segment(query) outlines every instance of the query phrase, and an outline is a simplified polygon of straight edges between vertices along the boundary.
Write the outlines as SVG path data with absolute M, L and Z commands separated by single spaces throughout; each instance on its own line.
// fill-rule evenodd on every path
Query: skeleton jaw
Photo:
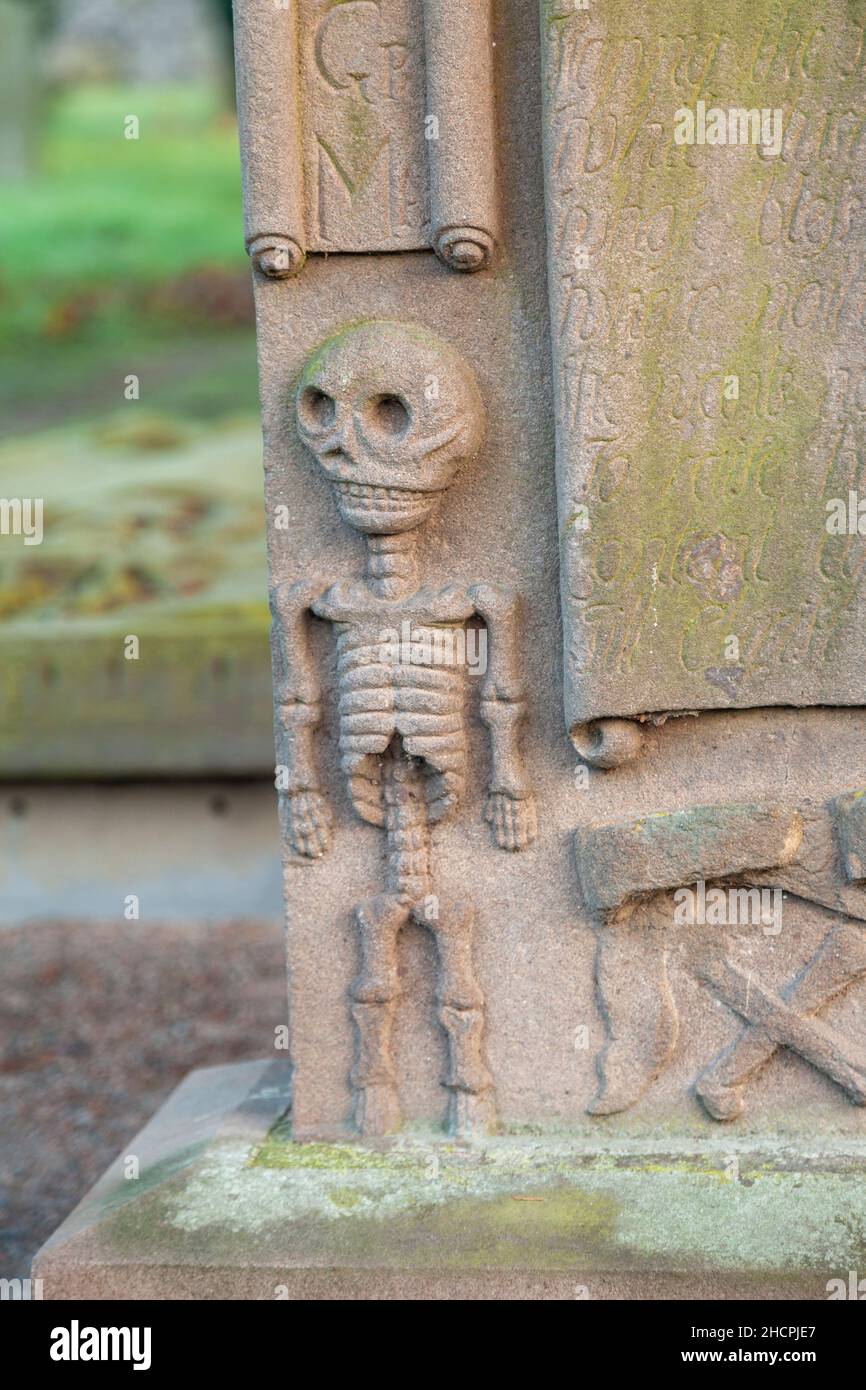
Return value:
M 340 511 L 344 520 L 355 529 L 370 534 L 393 534 L 414 529 L 426 519 L 440 495 L 439 491 L 421 491 L 402 488 L 377 486 L 351 481 L 333 479 Z

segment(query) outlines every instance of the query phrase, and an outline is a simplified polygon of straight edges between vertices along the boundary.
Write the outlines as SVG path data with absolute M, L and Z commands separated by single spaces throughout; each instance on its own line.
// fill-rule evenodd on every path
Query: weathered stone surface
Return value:
M 802 821 L 797 812 L 780 807 L 748 805 L 699 807 L 688 811 L 643 817 L 629 824 L 575 833 L 575 847 L 581 884 L 587 906 L 594 911 L 616 908 L 632 897 L 674 888 L 701 878 L 728 877 L 791 863 L 804 837 Z
M 424 127 L 426 104 L 423 16 L 418 0 L 390 0 L 384 5 L 352 3 L 330 8 L 315 0 L 303 0 L 298 7 L 300 92 L 303 131 L 301 153 L 309 250 L 326 251 L 403 250 L 426 247 L 429 236 L 429 185 Z
M 601 1090 L 589 1108 L 592 1114 L 612 1114 L 632 1107 L 671 1061 L 679 1035 L 679 1011 L 668 977 L 668 961 L 677 932 L 685 928 L 683 958 L 698 980 L 745 1022 L 745 1030 L 700 1076 L 694 1089 L 714 1119 L 730 1121 L 742 1116 L 746 1088 L 782 1048 L 788 1048 L 832 1080 L 857 1106 L 866 1106 L 866 1055 L 855 1038 L 836 1031 L 813 1017 L 866 976 L 866 895 L 860 885 L 850 886 L 852 842 L 858 843 L 860 793 L 833 801 L 826 807 L 715 806 L 575 834 L 575 849 L 585 902 L 597 916 L 599 1001 L 606 1016 L 608 1038 L 600 1060 Z M 835 919 L 813 953 L 776 993 L 731 960 L 725 928 L 750 924 L 768 936 L 782 936 L 787 892 L 831 910 Z M 721 880 L 725 886 L 707 886 L 707 880 Z
M 858 791 L 836 801 L 832 807 L 845 876 L 853 883 L 859 883 L 866 879 L 866 793 Z
M 863 539 L 857 532 L 857 492 L 862 491 L 863 387 L 860 364 L 864 300 L 862 199 L 863 7 L 843 0 L 739 3 L 612 3 L 601 5 L 544 4 L 545 145 L 568 725 L 583 742 L 582 725 L 591 719 L 722 707 L 865 703 Z M 838 498 L 847 516 L 853 491 L 854 527 L 829 533 L 827 504 Z M 759 145 L 748 112 L 769 114 Z M 692 113 L 695 144 L 677 141 Z
M 644 757 L 628 766 L 636 727 L 624 719 L 603 735 L 616 771 L 577 776 L 563 731 L 557 529 L 542 179 L 540 53 L 534 6 L 517 0 L 494 15 L 493 56 L 500 179 L 496 255 L 477 275 L 458 275 L 427 249 L 386 256 L 312 253 L 291 281 L 256 273 L 284 840 L 296 1141 L 347 1140 L 404 1125 L 490 1126 L 494 1110 L 501 1132 L 586 1130 L 610 1020 L 608 1000 L 615 994 L 627 1019 L 617 1083 L 607 1089 L 629 1113 L 616 1122 L 690 1136 L 716 1124 L 694 1092 L 696 1080 L 748 1027 L 726 987 L 723 998 L 693 957 L 692 943 L 714 934 L 733 970 L 752 970 L 766 992 L 782 994 L 825 946 L 835 910 L 861 921 L 862 886 L 842 875 L 829 803 L 866 781 L 861 712 L 841 709 L 720 712 L 646 731 Z M 742 1132 L 811 1135 L 827 1115 L 837 1133 L 860 1134 L 864 1115 L 831 1077 L 785 1044 L 749 1082 Z M 787 895 L 779 936 L 750 921 L 670 932 L 677 880 L 725 871 Z M 444 676 L 422 657 L 430 633 L 455 636 L 465 625 L 488 636 L 488 671 L 448 673 L 434 714 L 449 719 L 445 769 L 416 741 L 404 766 L 382 745 L 391 731 L 412 742 L 432 734 L 434 710 L 420 684 Z M 573 835 L 640 821 L 685 827 L 679 842 L 624 862 L 615 852 L 594 869 L 593 904 L 580 901 Z M 441 477 L 432 454 L 411 474 L 411 449 L 436 436 L 457 397 L 435 396 L 455 361 L 481 397 L 443 448 Z M 853 975 L 821 1016 L 843 1035 L 856 1035 L 862 987 Z M 619 902 L 626 884 L 649 896 L 647 912 L 622 921 L 600 944 L 599 905 Z M 524 772 L 512 791 L 534 793 L 538 839 L 524 797 L 504 796 L 512 761 L 497 752 L 518 712 Z M 545 9 L 544 42 L 602 15 L 577 11 L 561 23 Z M 405 622 L 416 663 L 393 650 Z M 799 817 L 807 853 L 789 863 Z M 459 970 L 446 968 L 449 922 Z M 741 809 L 779 806 L 779 818 Z M 490 594 L 516 596 L 518 613 Z M 480 408 L 485 429 L 465 428 Z M 496 837 L 522 846 L 504 854 Z
M 828 1282 L 857 1267 L 862 1142 L 830 1142 L 810 1155 L 777 1142 L 761 1147 L 709 1140 L 545 1141 L 529 1137 L 487 1140 L 481 1148 L 463 1150 L 424 1134 L 378 1146 L 292 1143 L 278 1122 L 289 1100 L 287 1068 L 262 1062 L 194 1072 L 39 1253 L 33 1267 L 46 1299 L 388 1299 L 420 1299 L 827 1298 Z M 138 1180 L 124 1177 L 124 1163 L 132 1155 L 141 1163 Z
M 452 269 L 474 272 L 490 263 L 498 235 L 490 0 L 297 0 L 275 6 L 271 0 L 236 0 L 238 99 L 244 169 L 247 247 L 260 270 L 277 278 L 299 272 L 307 252 L 383 252 L 433 248 Z

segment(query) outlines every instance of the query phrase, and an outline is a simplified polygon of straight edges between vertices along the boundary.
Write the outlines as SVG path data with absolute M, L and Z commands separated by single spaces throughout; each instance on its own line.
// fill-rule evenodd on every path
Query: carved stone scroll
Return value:
M 254 264 L 264 273 L 277 279 L 296 273 L 304 263 L 307 245 L 300 147 L 301 86 L 298 59 L 298 0 L 277 7 L 269 0 L 238 0 L 234 7 L 237 60 L 236 77 L 244 194 L 245 242 Z
M 866 390 L 863 359 L 864 255 L 863 16 L 842 0 L 821 5 L 760 0 L 741 6 L 616 0 L 584 7 L 567 1 L 542 5 L 546 111 L 544 127 L 552 338 L 554 346 L 566 719 L 582 757 L 611 767 L 639 752 L 640 742 L 586 728 L 591 721 L 654 717 L 709 708 L 866 704 L 863 494 Z
M 494 110 L 490 0 L 285 0 L 235 0 L 238 61 L 238 103 L 245 180 L 246 242 L 258 269 L 276 279 L 298 272 L 308 252 L 379 252 L 433 249 L 453 270 L 474 271 L 489 265 L 498 234 L 494 169 Z
M 498 233 L 494 157 L 495 143 L 493 41 L 489 0 L 425 0 L 424 11 L 427 58 L 428 109 L 435 122 L 429 146 L 430 160 L 432 242 L 439 256 L 456 270 L 473 271 L 489 265 Z

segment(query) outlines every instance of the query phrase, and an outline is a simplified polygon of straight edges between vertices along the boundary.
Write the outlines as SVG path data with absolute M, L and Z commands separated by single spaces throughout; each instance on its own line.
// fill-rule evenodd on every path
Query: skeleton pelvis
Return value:
M 373 825 L 384 827 L 386 819 L 384 788 L 383 761 L 394 734 L 402 731 L 393 723 L 390 729 L 365 738 L 377 746 L 369 753 L 344 753 L 342 763 L 346 773 L 353 807 L 360 818 Z M 423 747 L 432 743 L 430 736 L 403 737 L 404 750 L 419 759 L 418 768 L 423 784 L 427 822 L 431 824 L 441 821 L 459 805 L 465 781 L 465 745 L 461 734 L 459 741 L 453 741 L 451 757 L 454 766 L 442 768 L 423 756 Z M 434 755 L 441 759 L 443 738 L 439 737 Z

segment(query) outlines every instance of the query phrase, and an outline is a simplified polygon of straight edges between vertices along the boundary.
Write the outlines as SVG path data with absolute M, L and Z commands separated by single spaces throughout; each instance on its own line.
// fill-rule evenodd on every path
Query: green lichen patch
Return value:
M 223 1139 L 213 1145 L 189 1168 L 175 1171 L 131 1203 L 107 1212 L 102 1237 L 110 1254 L 213 1264 L 418 1270 L 571 1272 L 584 1282 L 593 1272 L 654 1271 L 687 1276 L 719 1271 L 761 1281 L 805 1271 L 824 1281 L 857 1266 L 866 1249 L 866 1214 L 862 1201 L 862 1146 L 853 1144 L 810 1155 L 794 1145 L 739 1146 L 731 1137 L 706 1144 L 616 1142 L 595 1149 L 566 1139 L 498 1137 L 471 1148 L 415 1137 L 386 1149 L 347 1144 L 294 1144 L 277 1129 L 251 1162 L 248 1143 Z
M 558 441 L 570 723 L 605 716 L 738 705 L 835 703 L 857 685 L 857 615 L 862 573 L 849 536 L 827 534 L 825 503 L 857 485 L 856 432 L 845 386 L 857 328 L 853 306 L 858 234 L 846 210 L 858 159 L 860 88 L 859 37 L 846 0 L 826 0 L 817 25 L 810 0 L 722 0 L 628 5 L 617 0 L 590 13 L 547 14 L 545 29 L 547 184 L 550 211 L 559 425 Z M 695 114 L 699 103 L 726 114 L 767 113 L 774 138 L 678 141 L 679 112 Z
M 311 1143 L 294 1144 L 290 1137 L 279 1131 L 274 1131 L 250 1159 L 250 1166 L 258 1168 L 315 1170 L 326 1172 L 340 1172 L 356 1170 L 392 1170 L 397 1167 L 414 1161 L 401 1154 L 387 1153 L 351 1144 Z

